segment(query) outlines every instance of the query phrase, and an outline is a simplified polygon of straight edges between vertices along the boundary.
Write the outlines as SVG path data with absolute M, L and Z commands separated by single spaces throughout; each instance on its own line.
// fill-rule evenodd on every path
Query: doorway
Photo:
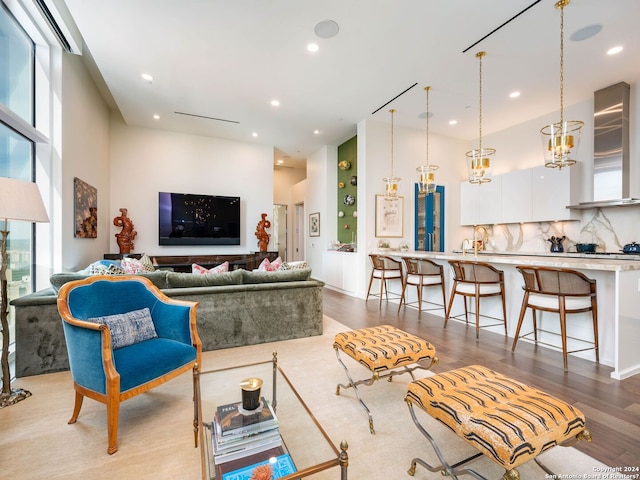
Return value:
M 276 204 L 273 208 L 273 238 L 274 242 L 273 247 L 278 253 L 278 255 L 283 261 L 287 261 L 287 205 L 280 205 Z

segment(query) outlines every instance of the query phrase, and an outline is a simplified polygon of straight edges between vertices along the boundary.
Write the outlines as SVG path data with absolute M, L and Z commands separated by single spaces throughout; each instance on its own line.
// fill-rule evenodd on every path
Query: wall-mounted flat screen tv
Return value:
M 240 197 L 220 196 L 159 192 L 159 245 L 240 245 Z

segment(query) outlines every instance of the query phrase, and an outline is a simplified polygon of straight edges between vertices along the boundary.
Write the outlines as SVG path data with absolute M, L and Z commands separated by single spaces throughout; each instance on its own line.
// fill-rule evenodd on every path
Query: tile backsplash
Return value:
M 640 206 L 620 207 L 591 209 L 582 211 L 581 221 L 548 222 L 538 223 L 512 224 L 493 225 L 476 227 L 476 238 L 480 239 L 484 237 L 486 251 L 505 252 L 546 252 L 550 251 L 551 244 L 548 240 L 551 236 L 567 238 L 562 242 L 565 252 L 575 252 L 575 243 L 593 243 L 597 245 L 596 252 L 618 252 L 627 244 L 636 241 L 640 243 Z

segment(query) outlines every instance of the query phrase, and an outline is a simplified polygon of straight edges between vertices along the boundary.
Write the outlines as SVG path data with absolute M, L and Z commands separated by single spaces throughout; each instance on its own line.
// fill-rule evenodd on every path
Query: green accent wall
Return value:
M 338 154 L 337 177 L 338 185 L 336 185 L 337 195 L 337 212 L 335 212 L 337 224 L 338 242 L 343 243 L 350 243 L 357 239 L 357 219 L 353 215 L 358 209 L 358 205 L 359 199 L 357 195 L 357 186 L 351 183 L 352 176 L 357 179 L 357 135 L 338 147 Z M 355 199 L 354 205 L 345 205 L 344 200 L 346 195 L 352 195 Z M 340 168 L 341 162 L 350 162 L 350 167 L 347 171 Z M 340 218 L 339 213 L 344 211 L 344 216 Z M 341 183 L 345 186 L 340 188 Z

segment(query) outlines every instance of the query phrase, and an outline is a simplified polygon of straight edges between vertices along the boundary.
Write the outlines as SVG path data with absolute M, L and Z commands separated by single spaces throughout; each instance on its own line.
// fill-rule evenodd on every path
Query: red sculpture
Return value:
M 263 252 L 267 251 L 270 235 L 264 230 L 271 227 L 271 222 L 265 218 L 268 216 L 265 212 L 261 214 L 262 219 L 258 222 L 255 234 L 258 239 L 258 243 L 259 251 Z
M 113 219 L 113 224 L 122 228 L 120 233 L 115 234 L 119 248 L 119 253 L 122 254 L 131 253 L 134 247 L 133 241 L 137 235 L 137 231 L 134 230 L 134 224 L 127 216 L 128 210 L 125 208 L 120 208 L 121 215 Z

